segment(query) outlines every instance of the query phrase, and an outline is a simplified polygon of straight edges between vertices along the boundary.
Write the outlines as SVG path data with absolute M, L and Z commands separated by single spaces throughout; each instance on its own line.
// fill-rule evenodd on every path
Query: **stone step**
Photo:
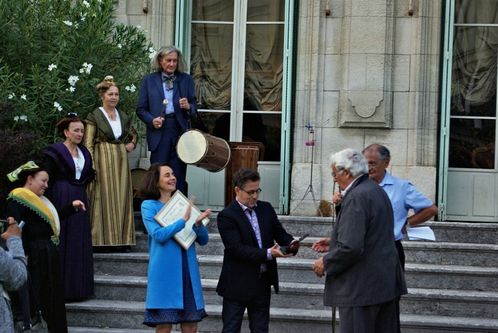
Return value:
M 407 262 L 422 264 L 431 264 L 450 265 L 467 266 L 498 267 L 498 245 L 494 244 L 461 243 L 439 242 L 415 241 L 403 241 L 403 245 L 405 252 Z
M 107 327 L 117 329 L 122 328 L 131 329 L 144 328 L 143 323 L 144 303 L 140 302 L 105 300 L 91 300 L 86 302 L 66 304 L 66 308 L 68 319 L 68 324 L 72 326 L 83 327 L 87 326 L 97 328 L 103 328 Z M 271 316 L 270 331 L 275 332 L 298 333 L 306 332 L 313 333 L 322 333 L 325 328 L 330 327 L 331 317 L 331 310 L 303 310 L 272 308 L 270 312 Z M 221 306 L 217 305 L 206 305 L 206 311 L 209 316 L 199 323 L 199 332 L 221 332 Z M 244 323 L 242 332 L 248 332 L 247 319 Z
M 417 314 L 445 315 L 491 318 L 498 319 L 498 292 L 482 292 L 458 290 L 444 290 L 432 289 L 410 288 L 409 294 L 402 297 L 402 313 Z M 323 305 L 323 284 L 284 283 L 280 283 L 280 293 L 272 295 L 272 306 L 277 308 L 310 309 L 327 310 Z M 145 297 L 147 281 L 146 277 L 137 277 L 95 276 L 97 299 L 136 301 L 144 301 Z M 222 305 L 222 298 L 215 292 L 217 280 L 203 278 L 202 282 L 206 304 Z
M 88 332 L 133 332 L 133 328 L 144 330 L 146 326 L 142 326 L 144 302 L 96 300 L 90 300 L 79 303 L 66 304 L 69 326 L 82 329 L 88 327 Z M 498 319 L 422 315 L 411 315 L 401 315 L 401 324 L 403 333 L 439 333 L 460 332 L 489 333 L 498 332 Z M 329 331 L 331 326 L 331 310 L 311 310 L 279 308 L 272 307 L 271 311 L 270 332 L 301 333 L 321 333 Z M 221 305 L 206 305 L 206 311 L 209 315 L 199 325 L 199 331 L 204 333 L 221 331 Z M 245 319 L 242 332 L 248 332 L 247 321 Z M 118 329 L 127 329 L 122 331 Z
M 69 327 L 68 329 L 68 333 L 146 333 L 155 332 L 155 328 L 145 329 L 138 329 L 112 328 L 106 327 L 102 328 L 94 327 Z M 177 333 L 180 331 L 174 331 L 171 333 Z M 201 333 L 203 332 L 199 332 L 197 333 Z
M 492 244 L 459 243 L 441 242 L 417 241 L 403 241 L 407 262 L 432 264 L 453 265 L 464 265 L 488 267 L 498 267 L 498 245 Z M 197 251 L 199 255 L 223 255 L 224 247 L 219 234 L 209 234 L 210 238 L 208 244 L 204 246 L 197 246 Z M 320 239 L 319 237 L 309 237 L 302 241 L 297 258 L 304 258 L 315 259 L 322 255 L 311 250 L 311 245 L 316 241 Z M 137 245 L 133 252 L 147 252 L 148 247 L 147 242 L 148 236 L 142 233 L 136 235 Z
M 494 244 L 498 245 L 498 223 L 455 222 L 450 222 L 430 221 L 423 224 L 425 226 L 430 226 L 433 230 L 436 236 L 436 240 L 442 242 L 467 243 L 490 244 Z M 278 215 L 279 219 L 287 231 L 293 235 L 298 236 L 308 233 L 312 236 L 319 237 L 330 236 L 333 225 L 333 218 L 329 217 L 315 217 L 282 215 Z M 216 216 L 211 216 L 211 222 L 208 226 L 209 231 L 217 234 Z
M 422 264 L 407 263 L 406 268 L 406 278 L 408 287 L 419 288 L 488 291 L 498 290 L 498 268 L 492 267 Z M 105 275 L 147 276 L 148 253 L 96 253 L 94 257 L 94 274 Z M 283 282 L 314 283 L 321 284 L 323 280 L 315 276 L 312 270 L 313 259 L 281 258 L 279 262 L 279 279 Z M 207 279 L 218 279 L 221 270 L 222 256 L 210 255 L 198 255 L 200 266 L 201 277 Z

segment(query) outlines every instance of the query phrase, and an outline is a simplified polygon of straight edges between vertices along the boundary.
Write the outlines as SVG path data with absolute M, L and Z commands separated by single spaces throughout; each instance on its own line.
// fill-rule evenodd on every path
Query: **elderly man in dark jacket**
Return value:
M 326 275 L 324 301 L 325 305 L 338 307 L 341 321 L 341 333 L 351 332 L 360 333 L 395 333 L 399 331 L 399 322 L 397 318 L 396 300 L 407 291 L 402 271 L 393 239 L 393 215 L 390 201 L 385 192 L 376 184 L 368 178 L 368 169 L 367 164 L 361 152 L 350 149 L 346 149 L 331 156 L 332 176 L 343 191 L 342 203 L 330 241 L 329 252 L 315 262 L 314 271 L 319 276 Z

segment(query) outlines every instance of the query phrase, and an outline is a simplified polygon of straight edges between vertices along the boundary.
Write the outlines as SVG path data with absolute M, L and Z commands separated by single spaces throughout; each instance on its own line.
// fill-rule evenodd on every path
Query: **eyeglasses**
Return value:
M 331 174 L 333 178 L 336 178 L 339 174 L 345 170 L 346 169 L 338 169 L 337 172 L 332 171 Z
M 261 192 L 262 190 L 263 189 L 259 188 L 255 190 L 247 191 L 241 188 L 240 188 L 243 192 L 247 193 L 250 196 L 254 196 L 252 195 L 257 194 L 259 195 Z

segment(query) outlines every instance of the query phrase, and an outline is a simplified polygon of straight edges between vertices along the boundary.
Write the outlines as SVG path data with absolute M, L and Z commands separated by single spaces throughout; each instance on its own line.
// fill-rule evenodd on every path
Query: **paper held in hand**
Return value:
M 175 222 L 179 219 L 183 217 L 187 208 L 190 203 L 187 197 L 184 196 L 180 191 L 176 191 L 172 198 L 167 202 L 154 218 L 162 227 L 167 226 Z M 190 217 L 185 226 L 182 230 L 175 234 L 174 239 L 186 250 L 190 247 L 195 240 L 196 235 L 192 228 L 197 218 L 202 213 L 197 207 L 193 206 Z M 201 221 L 206 226 L 209 222 L 209 218 L 206 218 Z
M 426 226 L 421 226 L 423 227 L 417 227 L 407 228 L 407 236 L 408 240 L 426 240 L 435 241 L 435 235 L 433 231 L 430 227 Z

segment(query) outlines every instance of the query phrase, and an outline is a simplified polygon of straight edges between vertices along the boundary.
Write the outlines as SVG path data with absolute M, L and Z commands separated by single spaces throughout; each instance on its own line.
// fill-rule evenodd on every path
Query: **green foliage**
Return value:
M 35 149 L 46 146 L 56 140 L 55 123 L 69 112 L 76 112 L 82 119 L 95 108 L 102 105 L 94 87 L 107 75 L 112 75 L 120 88 L 120 110 L 134 115 L 140 81 L 143 75 L 148 71 L 149 57 L 153 50 L 144 33 L 140 28 L 117 23 L 114 18 L 114 0 L 0 0 L 0 83 L 0 129 L 29 132 L 37 137 Z

